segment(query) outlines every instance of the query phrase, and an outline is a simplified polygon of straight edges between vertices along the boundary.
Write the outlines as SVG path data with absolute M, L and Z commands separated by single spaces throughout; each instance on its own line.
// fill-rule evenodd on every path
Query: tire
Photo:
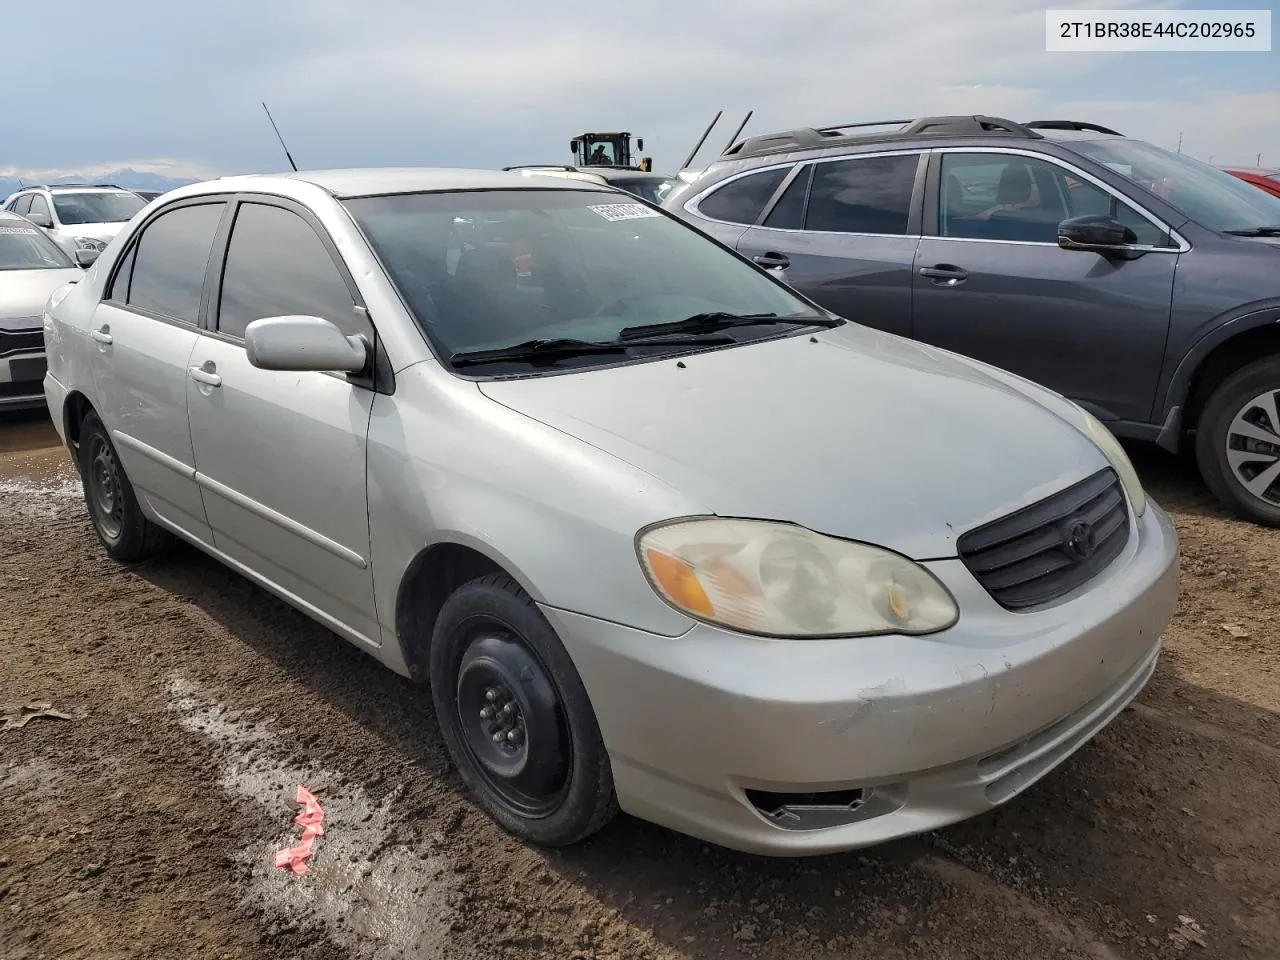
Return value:
M 170 534 L 150 521 L 142 512 L 131 485 L 105 427 L 96 413 L 90 411 L 81 422 L 78 463 L 87 508 L 96 533 L 110 556 L 119 562 L 132 563 L 150 558 L 169 546 L 172 541 Z
M 546 847 L 569 846 L 601 830 L 618 812 L 611 768 L 588 695 L 563 645 L 528 595 L 508 576 L 494 573 L 462 585 L 444 603 L 434 629 L 429 657 L 429 675 L 435 711 L 448 751 L 474 801 L 505 830 L 521 839 Z
M 1280 356 L 1269 356 L 1248 364 L 1227 377 L 1210 396 L 1198 421 L 1195 449 L 1199 471 L 1212 492 L 1238 515 L 1266 526 L 1280 526 Z M 1245 485 L 1249 479 L 1266 485 L 1264 499 Z M 1271 484 L 1264 475 L 1273 464 L 1276 478 Z M 1274 433 L 1275 443 L 1269 445 L 1264 438 Z M 1250 431 L 1249 437 L 1241 433 L 1241 429 Z

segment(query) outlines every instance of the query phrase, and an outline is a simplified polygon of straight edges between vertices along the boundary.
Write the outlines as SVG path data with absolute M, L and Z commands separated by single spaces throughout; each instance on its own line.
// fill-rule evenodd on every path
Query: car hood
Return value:
M 791 521 L 822 533 L 881 544 L 919 560 L 956 556 L 956 540 L 963 532 L 1042 498 L 1103 468 L 1108 462 L 1084 432 L 1080 411 L 1062 398 L 1008 374 L 934 348 L 851 324 L 837 328 L 683 357 L 541 377 L 481 382 L 480 390 L 491 399 L 604 450 L 683 492 L 710 514 Z
M 39 325 L 44 306 L 53 292 L 68 282 L 78 280 L 85 274 L 78 266 L 58 269 L 18 270 L 0 270 L 0 327 L 7 327 Z
M 104 223 L 88 223 L 63 225 L 62 230 L 69 235 L 77 237 L 84 237 L 104 241 L 110 241 L 126 226 L 128 222 L 106 222 Z

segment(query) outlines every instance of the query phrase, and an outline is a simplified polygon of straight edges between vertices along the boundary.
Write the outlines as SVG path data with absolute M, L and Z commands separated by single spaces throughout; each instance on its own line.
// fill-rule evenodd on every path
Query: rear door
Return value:
M 1180 245 L 1165 226 L 1085 172 L 1056 159 L 1024 151 L 995 148 L 937 149 L 931 162 L 924 231 L 916 261 L 913 328 L 915 338 L 1001 367 L 1055 390 L 1085 405 L 1101 418 L 1145 422 L 1150 418 L 1169 324 L 1173 283 Z M 1115 215 L 1150 252 L 1132 261 L 1105 257 L 1097 253 L 1061 249 L 1056 242 L 1059 222 L 1083 214 Z
M 849 157 L 823 158 L 798 166 L 756 224 L 748 228 L 737 241 L 738 250 L 762 265 L 782 268 L 787 283 L 828 309 L 856 322 L 902 335 L 912 334 L 912 268 L 920 233 L 920 218 L 915 198 L 923 190 L 924 152 L 899 151 Z
M 214 239 L 228 204 L 221 199 L 202 198 L 169 206 L 144 226 L 115 268 L 89 329 L 94 351 L 92 365 L 99 410 L 133 486 L 158 517 L 190 537 L 210 545 L 212 541 L 194 474 L 195 470 L 187 416 L 187 364 L 197 339 L 205 281 Z

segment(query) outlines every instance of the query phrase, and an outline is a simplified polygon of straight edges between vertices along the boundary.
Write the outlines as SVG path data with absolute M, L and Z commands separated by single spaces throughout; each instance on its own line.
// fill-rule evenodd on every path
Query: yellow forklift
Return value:
M 611 132 L 607 133 L 583 133 L 572 139 L 569 144 L 574 157 L 574 165 L 580 167 L 601 166 L 632 169 L 648 172 L 652 169 L 651 157 L 641 157 L 635 165 L 632 161 L 631 134 L 627 132 Z M 642 153 L 644 149 L 643 138 L 636 138 L 636 151 Z

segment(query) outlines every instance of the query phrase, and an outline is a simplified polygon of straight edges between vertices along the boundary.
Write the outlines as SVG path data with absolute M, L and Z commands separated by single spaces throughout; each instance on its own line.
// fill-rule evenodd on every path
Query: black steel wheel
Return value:
M 463 780 L 478 805 L 509 832 L 540 845 L 561 846 L 576 842 L 601 829 L 616 812 L 611 769 L 586 691 L 558 637 L 530 599 L 509 577 L 493 574 L 463 585 L 444 603 L 434 631 L 429 661 L 432 694 L 445 742 Z
M 151 557 L 166 547 L 171 541 L 171 535 L 147 518 L 141 510 L 132 486 L 104 425 L 96 413 L 90 411 L 81 422 L 78 461 L 86 504 L 97 535 L 109 554 L 115 559 L 124 562 L 137 562 Z

